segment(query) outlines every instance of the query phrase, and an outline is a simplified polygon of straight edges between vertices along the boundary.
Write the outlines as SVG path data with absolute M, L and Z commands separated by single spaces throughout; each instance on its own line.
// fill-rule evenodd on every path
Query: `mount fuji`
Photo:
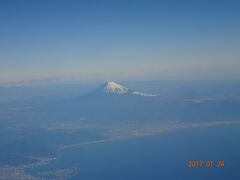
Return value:
M 156 95 L 144 93 L 132 90 L 117 83 L 113 81 L 109 81 L 105 83 L 95 91 L 93 93 L 99 94 L 118 95 L 124 95 L 122 94 L 128 95 L 145 96 L 156 96 Z
M 101 123 L 103 124 L 112 122 L 116 123 L 125 121 L 129 119 L 132 121 L 136 120 L 147 119 L 157 112 L 159 112 L 159 101 L 160 103 L 158 96 L 151 94 L 144 93 L 133 90 L 123 86 L 117 83 L 112 81 L 108 81 L 95 90 L 84 95 L 49 104 L 41 107 L 41 111 L 43 115 L 42 119 L 49 118 L 56 121 L 75 120 L 84 118 L 89 120 L 86 122 L 92 122 L 96 124 Z

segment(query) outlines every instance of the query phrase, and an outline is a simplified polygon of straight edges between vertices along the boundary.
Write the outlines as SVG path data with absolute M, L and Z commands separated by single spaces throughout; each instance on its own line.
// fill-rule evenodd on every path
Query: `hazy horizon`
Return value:
M 59 79 L 85 81 L 128 80 L 226 80 L 240 80 L 239 62 L 240 52 L 239 45 L 240 41 L 239 2 L 235 1 L 214 0 L 210 1 L 162 1 L 148 0 L 113 1 L 105 0 L 100 2 L 95 0 L 87 1 L 74 1 L 50 0 L 33 1 L 27 0 L 23 2 L 13 0 L 2 2 L 0 8 L 0 21 L 1 25 L 0 32 L 0 83 L 48 79 Z

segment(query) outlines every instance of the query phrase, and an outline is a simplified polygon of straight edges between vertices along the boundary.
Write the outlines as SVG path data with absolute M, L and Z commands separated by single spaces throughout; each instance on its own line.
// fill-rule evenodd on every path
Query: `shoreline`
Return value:
M 184 130 L 196 128 L 212 127 L 217 126 L 234 125 L 232 124 L 240 125 L 240 121 L 213 121 L 215 122 L 194 123 L 175 124 L 173 127 L 163 128 L 158 127 L 154 127 L 154 129 L 148 128 L 134 129 L 133 128 L 131 133 L 126 136 L 127 135 L 124 135 L 116 137 L 111 137 L 107 139 L 95 140 L 94 141 L 82 142 L 69 145 L 65 145 L 58 148 L 57 153 L 55 157 L 43 160 L 43 159 L 36 163 L 18 167 L 15 168 L 20 172 L 24 172 L 27 176 L 31 176 L 35 178 L 40 178 L 38 177 L 32 176 L 32 174 L 26 173 L 27 168 L 28 169 L 32 169 L 37 168 L 41 166 L 46 166 L 54 161 L 60 157 L 62 153 L 66 150 L 80 146 L 95 144 L 99 144 L 118 141 L 123 140 L 133 139 L 140 138 L 155 136 L 159 135 L 163 133 L 166 133 L 178 130 Z
M 61 146 L 58 150 L 60 152 L 61 152 L 67 149 L 73 148 L 79 146 L 93 144 L 107 143 L 108 142 L 123 140 L 135 138 L 140 138 L 144 137 L 153 136 L 177 130 L 182 130 L 196 128 L 200 128 L 216 126 L 229 125 L 236 124 L 240 124 L 240 121 L 212 121 L 214 122 L 196 123 L 192 123 L 178 124 L 173 127 L 161 128 L 157 127 L 156 126 L 154 130 L 152 130 L 148 128 L 136 129 L 138 130 L 133 129 L 132 131 L 128 131 L 129 134 L 128 135 L 124 135 L 117 137 L 113 137 L 106 139 L 92 141 L 86 142 L 82 142 L 74 144 Z

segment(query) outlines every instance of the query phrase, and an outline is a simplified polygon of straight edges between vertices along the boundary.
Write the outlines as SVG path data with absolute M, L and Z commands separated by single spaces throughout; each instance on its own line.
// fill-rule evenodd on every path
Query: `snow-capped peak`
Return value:
M 109 81 L 107 82 L 100 87 L 97 91 L 98 93 L 111 94 L 117 95 L 121 94 L 125 94 L 139 96 L 157 96 L 152 94 L 143 93 L 136 91 L 134 91 L 117 83 L 112 81 Z
M 129 90 L 129 89 L 123 86 L 122 86 L 119 84 L 112 81 L 110 81 L 106 82 L 103 86 L 103 91 L 107 93 L 116 94 L 123 94 L 128 92 Z

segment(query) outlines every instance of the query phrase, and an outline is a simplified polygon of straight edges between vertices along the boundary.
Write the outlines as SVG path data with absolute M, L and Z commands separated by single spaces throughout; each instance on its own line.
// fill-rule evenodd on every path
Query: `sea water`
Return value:
M 98 180 L 155 180 L 188 179 L 209 179 L 224 180 L 228 179 L 235 180 L 240 180 L 240 125 L 219 125 L 219 126 L 178 130 L 157 135 L 138 138 L 132 138 L 101 143 L 80 145 L 76 147 L 65 150 L 57 159 L 45 167 L 44 170 L 49 170 L 65 168 L 77 168 L 77 173 L 69 179 Z M 189 167 L 189 161 L 194 161 L 199 163 L 197 167 Z M 202 162 L 200 167 L 200 161 Z

